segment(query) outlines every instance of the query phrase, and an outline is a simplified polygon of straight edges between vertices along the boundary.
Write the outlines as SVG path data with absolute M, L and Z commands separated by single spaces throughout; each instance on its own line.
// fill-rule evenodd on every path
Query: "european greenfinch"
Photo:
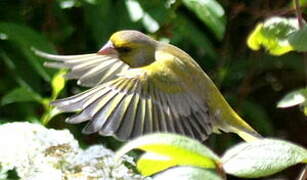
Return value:
M 37 55 L 58 62 L 46 62 L 47 67 L 66 68 L 71 71 L 66 75 L 66 79 L 78 79 L 78 85 L 92 88 L 79 94 L 52 102 L 52 104 L 62 112 L 78 112 L 65 120 L 69 123 L 78 123 L 89 121 L 82 133 L 88 134 L 97 132 L 104 136 L 113 136 L 120 140 L 127 140 L 145 134 L 155 132 L 163 132 L 176 133 L 192 137 L 201 141 L 205 140 L 212 132 L 219 133 L 220 131 L 236 133 L 246 141 L 257 139 L 261 136 L 243 120 L 239 116 L 226 101 L 213 82 L 195 61 L 184 51 L 170 44 L 157 41 L 140 32 L 132 30 L 123 30 L 113 34 L 108 41 L 97 53 L 65 56 L 49 54 L 36 50 Z

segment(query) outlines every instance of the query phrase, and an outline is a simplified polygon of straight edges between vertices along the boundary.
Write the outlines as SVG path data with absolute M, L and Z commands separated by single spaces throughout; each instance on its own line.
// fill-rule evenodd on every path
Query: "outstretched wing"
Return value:
M 201 98 L 189 91 L 188 89 L 174 71 L 170 68 L 172 62 L 166 62 L 156 61 L 150 65 L 142 68 L 130 69 L 120 74 L 118 78 L 93 88 L 80 94 L 53 102 L 53 105 L 65 112 L 72 112 L 79 111 L 79 113 L 67 119 L 68 123 L 80 123 L 85 121 L 89 121 L 83 131 L 85 133 L 93 133 L 98 132 L 102 135 L 114 136 L 121 140 L 127 140 L 145 134 L 153 132 L 171 132 L 186 135 L 198 139 L 203 140 L 212 132 L 212 121 L 206 105 Z
M 106 82 L 115 78 L 118 73 L 121 73 L 129 69 L 129 66 L 115 56 L 109 56 L 96 54 L 96 53 L 80 55 L 56 55 L 50 54 L 34 49 L 35 53 L 40 56 L 51 60 L 58 61 L 56 62 L 46 62 L 45 65 L 49 67 L 58 68 L 66 68 L 71 71 L 65 76 L 67 79 L 78 79 L 78 85 L 88 87 L 92 87 Z

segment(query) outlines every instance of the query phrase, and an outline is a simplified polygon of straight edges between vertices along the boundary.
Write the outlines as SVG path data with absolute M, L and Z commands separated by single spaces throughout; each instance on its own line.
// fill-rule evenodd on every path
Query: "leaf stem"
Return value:
M 297 18 L 299 26 L 299 29 L 302 29 L 304 25 L 304 21 L 303 19 L 301 10 L 299 0 L 293 0 L 294 6 L 296 13 Z M 305 70 L 304 69 L 305 73 L 305 86 L 307 86 L 307 54 L 305 53 L 303 53 L 303 59 Z
M 301 10 L 299 0 L 293 0 L 294 5 L 295 9 L 298 22 L 299 26 L 299 29 L 302 29 L 304 25 L 304 23 Z M 307 55 L 305 51 L 303 54 L 303 58 L 305 77 L 305 87 L 307 87 Z M 307 166 L 306 167 L 304 171 L 302 176 L 307 176 L 306 170 Z M 307 116 L 305 116 L 304 119 L 307 120 Z
M 303 21 L 302 12 L 301 12 L 299 0 L 294 0 L 294 4 L 296 12 L 296 14 L 299 26 L 300 29 L 303 28 L 304 22 Z

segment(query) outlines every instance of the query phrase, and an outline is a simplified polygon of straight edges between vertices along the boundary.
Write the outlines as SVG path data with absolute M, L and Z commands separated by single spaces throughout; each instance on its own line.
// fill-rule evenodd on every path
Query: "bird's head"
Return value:
M 115 54 L 118 55 L 119 59 L 123 61 L 132 67 L 138 67 L 147 65 L 153 62 L 156 59 L 154 59 L 156 47 L 158 42 L 154 40 L 146 35 L 140 32 L 131 30 L 126 30 L 122 31 L 118 31 L 111 36 L 109 40 L 98 52 L 98 54 L 107 55 Z

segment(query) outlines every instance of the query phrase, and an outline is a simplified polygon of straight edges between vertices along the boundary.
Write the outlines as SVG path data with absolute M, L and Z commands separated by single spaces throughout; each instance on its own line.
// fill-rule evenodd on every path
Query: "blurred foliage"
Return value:
M 258 50 L 263 46 L 267 49 L 270 54 L 275 55 L 281 55 L 293 50 L 293 48 L 290 44 L 288 39 L 290 34 L 297 30 L 298 30 L 298 23 L 296 18 L 293 18 L 289 19 L 277 17 L 274 17 L 267 20 L 263 23 L 258 24 L 255 29 L 250 35 L 248 38 L 247 43 L 249 47 L 253 50 Z
M 289 93 L 278 102 L 277 107 L 282 108 L 286 108 L 299 105 L 306 116 L 307 116 L 307 100 L 306 102 L 307 96 L 307 88 L 301 88 L 303 89 L 296 90 Z
M 305 52 L 307 51 L 307 26 L 305 25 L 304 27 L 296 32 L 292 33 L 289 37 L 289 41 L 291 45 L 292 45 L 294 49 L 298 51 Z
M 58 112 L 53 112 L 47 104 L 58 96 L 63 97 L 77 93 L 85 89 L 77 86 L 75 82 L 67 82 L 64 89 L 60 92 L 60 87 L 51 82 L 58 81 L 64 83 L 56 74 L 55 70 L 43 67 L 44 60 L 38 57 L 31 51 L 32 47 L 51 53 L 66 54 L 80 54 L 97 51 L 107 40 L 114 31 L 125 29 L 135 29 L 146 33 L 159 40 L 169 42 L 188 52 L 202 67 L 206 71 L 239 114 L 264 136 L 273 136 L 289 140 L 307 147 L 307 138 L 306 134 L 307 124 L 306 118 L 299 108 L 277 109 L 276 104 L 289 92 L 306 87 L 306 64 L 302 53 L 290 52 L 277 57 L 271 55 L 264 50 L 254 51 L 250 50 L 246 44 L 248 37 L 258 24 L 273 16 L 295 17 L 295 10 L 288 0 L 262 1 L 230 0 L 158 0 L 152 1 L 134 0 L 0 0 L 0 124 L 7 122 L 22 121 L 45 123 L 49 122 L 47 126 L 53 128 L 69 128 L 84 146 L 95 143 L 104 143 L 115 150 L 120 144 L 111 138 L 96 135 L 86 136 L 80 134 L 80 128 L 84 125 L 69 125 L 64 123 L 65 115 L 60 115 L 50 120 Z M 215 152 L 221 152 L 238 141 L 236 137 L 229 135 L 212 135 L 207 142 Z M 276 175 L 275 177 L 293 179 L 299 174 L 300 166 L 295 167 Z M 303 28 L 299 34 L 293 39 L 306 38 Z M 302 0 L 302 12 L 307 12 L 306 1 Z M 305 41 L 301 41 L 298 46 L 304 46 Z
M 247 45 L 253 50 L 259 50 L 263 46 L 270 54 L 275 55 L 282 55 L 290 51 L 307 52 L 307 27 L 305 24 L 300 30 L 297 18 L 291 18 L 273 17 L 268 19 L 263 23 L 259 23 L 253 31 L 249 36 L 247 41 Z

